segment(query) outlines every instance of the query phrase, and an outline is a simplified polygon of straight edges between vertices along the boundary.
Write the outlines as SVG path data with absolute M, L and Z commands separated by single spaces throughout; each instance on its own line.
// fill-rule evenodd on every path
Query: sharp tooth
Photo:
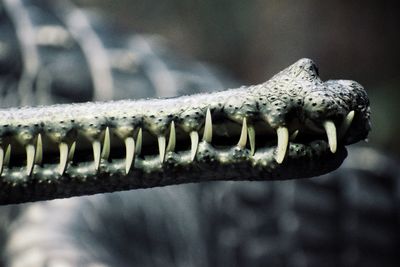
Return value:
M 335 125 L 332 121 L 328 120 L 329 121 L 325 121 L 323 125 L 326 131 L 329 145 L 332 153 L 335 153 L 337 148 L 337 142 L 336 129 Z
M 210 109 L 207 109 L 205 123 L 203 137 L 203 141 L 208 142 L 206 143 L 211 143 L 212 139 L 212 120 L 211 116 Z
M 246 147 L 247 139 L 247 133 L 248 129 L 247 126 L 247 122 L 246 118 L 243 118 L 242 128 L 240 137 L 239 141 L 237 145 L 242 149 Z
M 35 149 L 34 145 L 30 144 L 29 143 L 26 147 L 27 161 L 27 175 L 30 176 L 32 172 L 34 164 L 35 158 Z
M 43 153 L 42 138 L 40 133 L 39 132 L 37 139 L 36 152 L 35 159 L 35 163 L 39 165 L 42 163 Z
M 253 126 L 248 126 L 248 132 L 250 147 L 251 151 L 251 155 L 254 155 L 255 151 L 255 130 Z
M 59 145 L 60 157 L 60 162 L 58 167 L 58 171 L 60 175 L 63 175 L 67 165 L 68 157 L 68 144 L 63 142 L 62 141 Z
M 169 138 L 167 148 L 167 152 L 170 152 L 175 150 L 176 142 L 176 134 L 174 121 L 171 122 Z
M 107 127 L 105 131 L 103 146 L 102 155 L 101 154 L 102 159 L 107 160 L 108 160 L 110 152 L 110 134 L 109 127 Z
M 134 137 L 127 137 L 125 140 L 126 152 L 126 154 L 125 169 L 127 175 L 129 172 L 134 159 L 135 153 L 135 142 L 133 138 Z
M 93 141 L 92 145 L 93 149 L 94 161 L 95 170 L 97 171 L 99 167 L 100 163 L 101 151 L 101 145 L 99 141 Z
M 199 141 L 199 136 L 197 131 L 193 131 L 190 133 L 191 145 L 191 161 L 193 161 L 196 155 Z
M 4 159 L 4 151 L 2 147 L 0 147 L 0 175 L 2 174 Z
M 277 130 L 277 135 L 278 139 L 276 153 L 276 158 L 275 156 L 276 161 L 280 164 L 283 162 L 286 152 L 288 146 L 288 142 L 289 138 L 288 129 L 285 127 L 279 127 Z
M 295 130 L 290 136 L 289 140 L 291 141 L 295 140 L 299 132 L 299 130 Z
M 354 118 L 355 113 L 354 110 L 353 110 L 349 112 L 343 121 L 339 129 L 339 138 L 342 138 L 344 136 L 351 125 L 352 122 Z
M 4 158 L 3 166 L 4 164 L 4 166 L 8 166 L 10 161 L 11 150 L 11 146 L 12 145 L 8 144 Z
M 71 161 L 72 161 L 74 156 L 76 145 L 76 141 L 74 141 L 71 146 L 69 151 L 68 160 Z
M 159 152 L 161 164 L 162 163 L 164 162 L 166 146 L 166 140 L 165 136 L 159 136 L 158 139 Z
M 142 128 L 139 128 L 139 129 L 136 142 L 136 153 L 134 154 L 140 155 L 142 147 Z

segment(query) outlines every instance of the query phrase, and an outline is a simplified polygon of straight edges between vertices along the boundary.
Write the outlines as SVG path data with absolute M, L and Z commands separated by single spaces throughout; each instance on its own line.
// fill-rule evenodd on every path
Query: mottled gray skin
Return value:
M 134 165 L 129 173 L 125 174 L 125 158 L 102 160 L 99 169 L 95 169 L 92 157 L 87 160 L 70 162 L 63 176 L 57 173 L 57 163 L 46 163 L 46 151 L 43 165 L 35 165 L 32 175 L 26 175 L 26 165 L 5 167 L 0 179 L 0 203 L 5 204 L 122 190 L 210 180 L 266 180 L 303 178 L 322 174 L 336 169 L 347 155 L 344 146 L 365 139 L 370 129 L 369 100 L 362 86 L 353 81 L 341 80 L 321 81 L 315 64 L 310 59 L 301 59 L 263 84 L 213 93 L 187 96 L 168 99 L 126 100 L 113 102 L 72 104 L 0 110 L 0 137 L 3 149 L 9 144 L 35 144 L 37 135 L 41 134 L 44 140 L 50 139 L 56 144 L 63 142 L 70 144 L 80 135 L 90 141 L 103 141 L 104 131 L 108 126 L 115 140 L 129 136 L 136 137 L 139 128 L 151 135 L 168 137 L 171 121 L 188 137 L 178 137 L 176 144 L 189 139 L 189 132 L 198 131 L 201 139 L 204 126 L 207 108 L 211 111 L 213 122 L 218 118 L 218 126 L 230 121 L 240 125 L 246 117 L 248 125 L 254 125 L 256 133 L 256 154 L 251 155 L 250 149 L 236 146 L 220 149 L 204 141 L 199 143 L 195 159 L 191 161 L 190 148 L 167 153 L 163 164 L 157 154 L 149 156 L 144 145 L 143 157 L 135 155 Z M 339 129 L 346 115 L 355 110 L 354 120 L 347 132 L 338 141 L 338 151 L 333 155 L 329 150 L 322 125 L 325 120 L 332 120 Z M 291 141 L 283 164 L 278 164 L 274 157 L 276 144 L 275 129 L 283 126 L 288 128 L 290 134 L 297 130 L 307 138 L 305 143 Z M 77 151 L 91 151 L 88 142 L 77 143 Z M 11 156 L 11 160 L 22 156 L 21 162 L 27 156 L 17 149 Z M 223 135 L 219 127 L 214 127 L 214 135 Z M 156 137 L 148 146 L 157 147 Z M 125 146 L 118 146 L 110 148 L 125 151 Z M 262 146 L 257 146 L 258 140 L 262 140 Z M 48 151 L 58 151 L 56 146 Z M 266 137 L 272 141 L 265 142 Z M 232 137 L 237 138 L 235 131 Z

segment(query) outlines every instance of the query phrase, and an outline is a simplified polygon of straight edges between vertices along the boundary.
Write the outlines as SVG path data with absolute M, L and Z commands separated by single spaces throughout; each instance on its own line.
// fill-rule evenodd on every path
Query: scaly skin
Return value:
M 337 169 L 346 156 L 345 146 L 366 138 L 370 129 L 369 116 L 369 100 L 362 86 L 352 81 L 339 80 L 322 82 L 318 76 L 317 68 L 310 59 L 301 59 L 263 84 L 220 92 L 164 99 L 75 104 L 0 110 L 0 132 L 2 160 L 2 172 L 0 180 L 0 203 L 5 204 L 90 194 L 135 188 L 141 188 L 210 180 L 259 180 L 292 179 L 315 176 Z M 212 136 L 217 136 L 217 140 L 231 141 L 232 145 L 221 148 L 213 146 Z M 60 152 L 57 162 L 49 162 L 48 158 L 58 154 L 57 147 Z M 83 156 L 73 159 L 73 148 Z M 189 140 L 191 144 L 187 148 L 180 145 Z M 112 155 L 125 155 L 117 158 Z M 288 144 L 289 134 L 292 140 Z M 6 152 L 10 144 L 11 151 Z

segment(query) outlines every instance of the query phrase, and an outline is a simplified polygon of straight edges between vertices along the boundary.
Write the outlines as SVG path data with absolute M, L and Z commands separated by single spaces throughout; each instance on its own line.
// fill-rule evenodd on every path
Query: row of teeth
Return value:
M 140 155 L 142 146 L 142 129 L 140 128 L 137 135 L 136 142 L 133 137 L 126 137 L 124 140 L 126 152 L 125 161 L 125 170 L 126 174 L 129 172 L 136 156 Z M 39 165 L 42 163 L 43 153 L 42 138 L 40 133 L 37 137 L 36 147 L 30 143 L 25 146 L 27 158 L 26 174 L 30 176 L 33 170 L 35 164 Z M 277 147 L 275 153 L 275 159 L 277 163 L 281 164 L 285 157 L 289 141 L 295 139 L 299 131 L 297 129 L 289 138 L 289 131 L 287 127 L 279 127 L 276 129 L 277 137 Z M 92 141 L 92 145 L 94 160 L 94 165 L 96 172 L 99 168 L 101 159 L 108 160 L 110 153 L 110 130 L 107 126 L 104 136 L 103 149 L 99 140 Z M 175 151 L 176 139 L 175 122 L 171 121 L 168 145 L 165 136 L 158 136 L 158 143 L 160 162 L 164 162 L 166 152 L 171 152 Z M 75 150 L 76 142 L 73 142 L 70 146 L 65 142 L 60 142 L 59 149 L 60 161 L 57 168 L 60 175 L 64 174 L 69 162 L 73 160 Z M 246 148 L 247 140 L 249 138 L 250 152 L 253 156 L 255 152 L 255 131 L 253 126 L 248 126 L 246 118 L 243 118 L 241 133 L 237 146 L 242 149 Z M 337 134 L 335 125 L 332 121 L 328 120 L 323 123 L 326 133 L 331 152 L 335 154 L 337 147 Z M 212 138 L 212 120 L 210 110 L 207 109 L 203 137 L 203 141 L 211 144 Z M 0 175 L 2 174 L 4 166 L 8 166 L 10 161 L 11 149 L 10 143 L 5 150 L 0 145 Z M 195 159 L 199 143 L 199 135 L 197 131 L 190 132 L 191 148 L 190 158 L 192 162 Z M 345 118 L 339 129 L 339 138 L 343 137 L 352 123 L 355 114 L 352 110 Z

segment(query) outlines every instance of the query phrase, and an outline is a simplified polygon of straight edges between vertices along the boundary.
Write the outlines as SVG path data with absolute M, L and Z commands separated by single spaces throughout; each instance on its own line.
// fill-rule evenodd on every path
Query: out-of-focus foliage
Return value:
M 367 88 L 371 97 L 373 113 L 373 131 L 369 139 L 372 144 L 400 154 L 400 140 L 396 138 L 400 128 L 397 115 L 400 111 L 400 107 L 397 103 L 400 98 L 400 32 L 400 5 L 398 1 L 323 1 L 311 0 L 303 1 L 273 0 L 269 1 L 259 0 L 250 1 L 234 0 L 204 0 L 200 1 L 172 0 L 168 1 L 152 0 L 120 0 L 116 1 L 98 0 L 77 0 L 81 5 L 103 9 L 118 23 L 126 28 L 133 29 L 141 32 L 158 33 L 166 37 L 178 50 L 204 60 L 223 66 L 248 84 L 264 81 L 278 70 L 302 57 L 313 58 L 323 70 L 321 74 L 324 79 L 344 78 L 357 80 Z

